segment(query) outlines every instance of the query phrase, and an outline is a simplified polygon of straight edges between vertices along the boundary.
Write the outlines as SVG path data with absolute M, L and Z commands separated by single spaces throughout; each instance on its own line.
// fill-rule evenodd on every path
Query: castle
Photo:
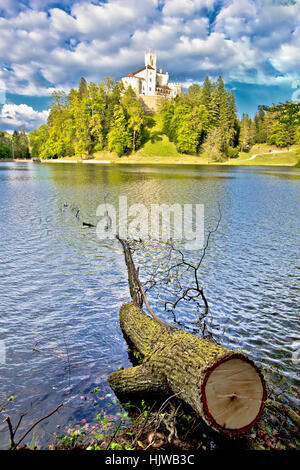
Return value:
M 182 85 L 178 83 L 169 83 L 169 77 L 168 72 L 163 73 L 162 69 L 156 69 L 156 55 L 152 52 L 147 52 L 145 55 L 145 66 L 121 79 L 126 89 L 130 85 L 132 88 L 143 103 L 146 111 L 155 112 L 159 107 L 164 99 L 170 99 L 182 94 Z

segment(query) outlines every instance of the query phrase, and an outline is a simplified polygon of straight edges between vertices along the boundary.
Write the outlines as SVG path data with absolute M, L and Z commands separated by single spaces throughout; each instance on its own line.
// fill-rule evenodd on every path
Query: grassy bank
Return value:
M 47 162 L 71 162 L 109 164 L 127 164 L 172 165 L 176 164 L 185 165 L 250 165 L 295 166 L 298 162 L 295 150 L 285 149 L 279 149 L 274 146 L 263 144 L 255 145 L 247 152 L 240 152 L 239 157 L 221 162 L 216 162 L 209 159 L 205 153 L 194 155 L 180 154 L 176 149 L 175 145 L 162 131 L 162 123 L 159 115 L 148 116 L 148 133 L 142 143 L 142 147 L 136 152 L 132 154 L 119 157 L 115 154 L 107 151 L 97 152 L 92 155 L 83 155 L 54 160 L 43 160 Z
M 75 162 L 89 164 L 115 164 L 119 165 L 123 164 L 176 165 L 219 165 L 266 166 L 299 166 L 295 150 L 282 153 L 263 153 L 258 155 L 254 158 L 250 159 L 254 152 L 244 153 L 242 151 L 238 158 L 226 160 L 225 162 L 221 162 L 209 161 L 205 154 L 197 156 L 193 155 L 179 154 L 172 149 L 174 153 L 167 155 L 158 155 L 154 153 L 154 148 L 160 147 L 162 151 L 173 144 L 168 141 L 168 146 L 164 147 L 163 141 L 158 144 L 156 143 L 150 146 L 150 152 L 148 153 L 149 148 L 144 148 L 133 154 L 126 156 L 119 157 L 113 153 L 105 152 L 98 152 L 93 155 L 67 157 L 62 159 L 52 160 L 43 160 L 43 162 L 49 162 L 58 163 L 62 162 L 69 163 Z M 157 151 L 156 153 L 162 153 Z
M 295 149 L 278 149 L 277 147 L 265 144 L 255 145 L 247 152 L 240 152 L 239 157 L 221 162 L 216 162 L 209 159 L 205 153 L 201 153 L 197 155 L 178 154 L 174 143 L 169 141 L 168 137 L 162 133 L 159 117 L 155 118 L 155 125 L 151 130 L 150 136 L 141 149 L 134 154 L 123 156 L 120 158 L 116 155 L 106 152 L 100 152 L 84 161 L 93 163 L 99 160 L 107 160 L 112 163 L 153 164 L 165 164 L 222 165 L 265 165 L 288 166 L 295 166 L 298 161 Z
M 277 147 L 265 144 L 260 144 L 252 147 L 249 152 L 240 152 L 239 157 L 235 160 L 235 164 L 242 165 L 265 165 L 288 166 L 296 166 L 298 159 L 295 148 L 286 149 L 278 149 Z M 234 164 L 231 159 L 226 164 Z

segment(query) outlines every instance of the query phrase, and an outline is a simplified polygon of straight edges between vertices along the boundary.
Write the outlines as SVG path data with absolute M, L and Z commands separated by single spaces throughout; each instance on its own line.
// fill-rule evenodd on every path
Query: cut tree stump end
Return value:
M 266 385 L 260 369 L 244 354 L 230 350 L 214 342 L 196 336 L 177 328 L 170 328 L 166 325 L 151 318 L 133 303 L 122 305 L 120 312 L 120 324 L 125 336 L 143 357 L 142 364 L 132 368 L 116 371 L 110 374 L 108 381 L 116 394 L 126 396 L 136 393 L 155 393 L 171 396 L 175 395 L 193 408 L 196 412 L 210 427 L 219 432 L 232 436 L 241 435 L 251 428 L 260 418 L 263 412 L 266 398 Z
M 249 360 L 244 356 L 237 354 L 214 364 L 207 372 L 204 378 L 202 386 L 203 408 L 209 422 L 221 431 L 231 434 L 240 434 L 245 432 L 253 426 L 263 413 L 266 396 L 266 389 L 262 374 L 252 361 Z

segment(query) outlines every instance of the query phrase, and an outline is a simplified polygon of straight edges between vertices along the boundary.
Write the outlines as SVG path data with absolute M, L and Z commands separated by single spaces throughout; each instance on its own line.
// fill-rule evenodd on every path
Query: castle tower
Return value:
M 145 66 L 150 66 L 156 69 L 156 54 L 151 51 L 145 53 Z

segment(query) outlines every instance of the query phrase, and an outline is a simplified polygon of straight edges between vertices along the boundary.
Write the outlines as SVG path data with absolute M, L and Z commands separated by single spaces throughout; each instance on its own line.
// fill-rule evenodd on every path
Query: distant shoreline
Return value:
M 0 162 L 33 163 L 59 163 L 94 164 L 111 166 L 130 165 L 137 165 L 141 166 L 145 165 L 164 166 L 170 165 L 195 166 L 254 166 L 295 167 L 299 166 L 299 161 L 293 148 L 289 150 L 267 151 L 264 153 L 249 154 L 250 156 L 244 154 L 237 158 L 227 160 L 222 162 L 212 161 L 208 162 L 206 158 L 191 155 L 181 156 L 149 156 L 138 153 L 134 155 L 118 157 L 114 154 L 103 152 L 103 155 L 97 155 L 93 158 L 68 157 L 56 159 L 6 159 L 0 160 Z
M 271 163 L 244 163 L 236 162 L 232 160 L 224 162 L 213 162 L 209 163 L 201 162 L 172 161 L 165 162 L 161 161 L 160 162 L 152 161 L 113 161 L 91 160 L 74 160 L 56 159 L 42 160 L 38 162 L 31 160 L 17 160 L 8 159 L 4 160 L 0 160 L 0 164 L 3 163 L 39 163 L 43 164 L 47 163 L 56 164 L 90 164 L 112 166 L 110 167 L 117 166 L 127 165 L 142 166 L 146 165 L 161 166 L 168 166 L 172 165 L 185 166 L 205 166 L 209 167 L 214 166 L 246 166 L 248 167 L 255 166 L 291 167 L 290 168 L 296 167 L 297 164 Z
M 202 162 L 175 161 L 170 161 L 166 162 L 160 161 L 159 162 L 151 160 L 151 161 L 127 161 L 119 161 L 85 160 L 71 160 L 57 159 L 53 160 L 49 160 L 43 160 L 39 163 L 60 163 L 93 164 L 105 165 L 109 166 L 132 165 L 141 166 L 145 165 L 162 166 L 172 165 L 193 166 L 258 166 L 270 166 L 279 167 L 277 166 L 286 167 L 295 167 L 295 164 L 271 163 L 244 163 L 236 162 L 232 160 L 224 162 L 212 162 L 208 163 Z
M 7 162 L 25 162 L 30 163 L 28 162 L 33 162 L 33 160 L 31 159 L 0 159 L 0 163 Z

